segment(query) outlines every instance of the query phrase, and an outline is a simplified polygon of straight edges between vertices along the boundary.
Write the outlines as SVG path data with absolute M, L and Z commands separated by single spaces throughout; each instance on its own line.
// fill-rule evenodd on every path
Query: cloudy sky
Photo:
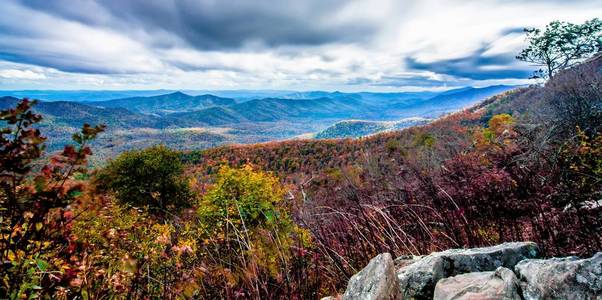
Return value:
M 577 1 L 507 0 L 413 0 L 227 0 L 2 0 L 2 16 L 0 20 L 0 89 L 215 89 L 362 90 L 386 91 L 436 89 L 468 85 L 516 84 L 524 82 L 534 68 L 516 61 L 514 57 L 524 44 L 522 27 L 543 26 L 554 19 L 576 22 L 602 16 L 602 0 Z

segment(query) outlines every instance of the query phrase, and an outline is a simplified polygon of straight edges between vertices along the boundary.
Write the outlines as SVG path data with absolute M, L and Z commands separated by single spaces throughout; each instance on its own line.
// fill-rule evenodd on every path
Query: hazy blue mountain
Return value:
M 270 98 L 283 98 L 287 95 L 295 92 L 292 91 L 279 90 L 186 90 L 182 92 L 192 95 L 210 94 L 221 97 L 227 98 L 231 98 L 235 99 L 239 102 L 242 102 L 255 99 Z
M 304 99 L 327 98 L 342 98 L 358 100 L 362 105 L 368 105 L 378 107 L 385 107 L 392 104 L 404 102 L 412 102 L 417 100 L 430 98 L 439 94 L 435 92 L 408 92 L 386 93 L 362 92 L 353 93 L 337 92 L 311 91 L 309 92 L 297 92 L 289 94 L 281 98 L 294 99 Z
M 166 116 L 168 118 L 183 120 L 188 120 L 188 122 L 198 122 L 209 125 L 223 125 L 235 123 L 264 122 L 275 122 L 289 120 L 296 120 L 303 119 L 309 121 L 315 120 L 349 118 L 357 115 L 361 115 L 364 107 L 360 102 L 352 98 L 328 98 L 306 99 L 294 99 L 266 98 L 264 99 L 258 99 L 223 107 L 215 107 L 197 111 L 171 114 Z
M 25 98 L 40 99 L 46 101 L 69 101 L 84 102 L 103 101 L 136 97 L 145 97 L 158 96 L 178 92 L 175 90 L 160 89 L 156 90 L 0 90 L 0 96 L 12 96 L 18 98 Z M 203 95 L 214 95 L 219 97 L 236 99 L 238 102 L 242 102 L 255 99 L 268 98 L 282 98 L 289 94 L 294 93 L 294 91 L 273 90 L 182 90 L 181 92 L 194 96 Z
M 308 121 L 358 119 L 369 121 L 393 121 L 414 116 L 427 117 L 431 118 L 447 112 L 463 108 L 476 103 L 498 93 L 513 88 L 509 86 L 494 86 L 485 88 L 465 88 L 447 91 L 442 93 L 426 92 L 394 93 L 362 93 L 320 92 L 322 91 L 292 93 L 283 98 L 272 98 L 256 99 L 223 107 L 171 114 L 166 116 L 194 124 L 198 123 L 212 126 L 256 122 L 271 122 L 301 120 Z
M 199 126 L 217 126 L 231 124 L 243 123 L 248 121 L 245 117 L 227 107 L 222 107 L 216 106 L 197 111 L 178 113 L 173 113 L 164 117 L 174 121 L 185 122 L 191 124 L 196 124 Z
M 75 101 L 79 102 L 100 101 L 130 97 L 143 97 L 161 95 L 173 92 L 169 90 L 118 90 L 114 91 L 110 90 L 17 90 L 15 91 L 5 90 L 0 92 L 0 96 L 10 96 L 18 98 L 26 98 L 39 99 L 50 102 L 51 101 Z
M 497 86 L 492 86 L 480 88 L 464 88 L 457 90 L 453 90 L 444 92 L 429 99 L 430 100 L 426 103 L 430 103 L 448 106 L 457 106 L 458 104 L 466 106 L 475 104 L 475 103 L 484 99 L 503 92 L 516 88 L 516 86 L 496 85 Z
M 226 98 L 208 94 L 193 96 L 180 92 L 144 97 L 140 96 L 103 101 L 85 102 L 71 102 L 61 101 L 40 103 L 38 109 L 61 121 L 72 124 L 83 121 L 94 123 L 105 120 L 108 125 L 114 124 L 119 127 L 140 127 L 161 128 L 169 126 L 182 127 L 214 126 L 258 122 L 273 122 L 303 120 L 305 122 L 313 122 L 323 120 L 332 120 L 359 119 L 369 121 L 393 121 L 409 117 L 435 117 L 441 114 L 469 106 L 488 97 L 513 88 L 509 86 L 491 86 L 483 88 L 474 88 L 470 87 L 440 92 L 372 93 L 368 92 L 352 93 L 318 91 L 289 93 L 283 98 L 264 98 L 238 102 L 232 98 Z
M 434 118 L 446 113 L 459 110 L 468 107 L 497 94 L 513 89 L 517 88 L 517 86 L 496 85 L 487 87 L 479 88 L 469 87 L 446 91 L 426 99 L 410 99 L 410 101 L 402 101 L 388 106 L 388 111 L 393 114 L 403 118 L 417 116 L 430 118 Z
M 194 111 L 216 106 L 225 106 L 235 104 L 236 100 L 229 98 L 224 98 L 212 95 L 205 95 L 193 96 L 179 92 L 167 94 L 148 97 L 135 97 L 94 102 L 93 104 L 101 107 L 114 108 L 118 107 L 127 109 L 134 112 L 149 114 L 158 114 L 162 115 L 172 113 Z
M 124 129 L 145 127 L 152 128 L 164 128 L 176 124 L 171 120 L 132 112 L 122 108 L 102 108 L 75 102 L 59 101 L 50 102 L 40 101 L 34 107 L 34 111 L 43 115 L 45 125 L 56 126 L 64 126 L 81 127 L 83 123 L 96 124 L 104 124 L 112 128 Z M 0 109 L 4 109 L 15 106 L 19 99 L 12 97 L 0 97 Z

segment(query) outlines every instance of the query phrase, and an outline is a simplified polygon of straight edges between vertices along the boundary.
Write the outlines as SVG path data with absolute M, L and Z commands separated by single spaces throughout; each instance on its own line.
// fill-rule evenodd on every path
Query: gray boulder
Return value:
M 435 252 L 397 270 L 397 276 L 399 284 L 399 291 L 403 299 L 432 299 L 435 286 L 440 279 L 460 274 L 472 272 L 493 271 L 500 267 L 504 267 L 512 269 L 519 261 L 529 258 L 536 258 L 539 253 L 537 245 L 531 242 L 515 242 L 501 244 L 496 246 L 470 249 L 453 249 L 440 252 Z
M 395 267 L 398 269 L 404 267 L 413 263 L 423 258 L 424 256 L 407 255 L 403 255 L 398 257 L 394 260 Z
M 602 300 L 602 251 L 588 259 L 580 259 L 576 257 L 557 258 L 547 259 L 530 259 L 522 261 L 515 266 L 515 270 L 520 280 L 523 291 L 523 296 L 526 300 L 535 299 L 595 299 Z
M 393 259 L 389 253 L 383 253 L 373 258 L 363 270 L 353 276 L 348 283 L 347 288 L 343 296 L 344 300 L 352 299 L 373 300 L 382 300 L 397 299 L 397 281 Z
M 519 292 L 520 288 L 518 280 L 513 272 L 509 269 L 500 266 L 496 271 L 467 273 L 439 280 L 435 288 L 433 300 L 461 300 L 480 299 L 521 300 Z

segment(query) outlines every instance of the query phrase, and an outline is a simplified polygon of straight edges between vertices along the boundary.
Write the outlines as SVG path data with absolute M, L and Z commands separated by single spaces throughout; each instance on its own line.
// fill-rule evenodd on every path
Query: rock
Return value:
M 395 266 L 397 269 L 402 268 L 415 262 L 422 258 L 423 256 L 406 255 L 402 255 L 402 256 L 397 257 L 394 261 Z
M 523 296 L 526 300 L 533 299 L 595 299 L 602 300 L 602 252 L 599 252 L 591 258 L 587 259 L 580 259 L 576 257 L 557 258 L 547 259 L 530 259 L 522 261 L 515 266 L 515 270 L 520 280 L 523 291 Z
M 504 267 L 512 269 L 519 261 L 529 258 L 537 258 L 539 250 L 536 244 L 531 242 L 515 242 L 501 244 L 496 246 L 470 249 L 453 249 L 440 252 L 435 252 L 397 270 L 397 276 L 399 284 L 399 291 L 404 299 L 431 299 L 435 286 L 440 279 L 461 274 L 470 272 L 493 271 L 500 267 Z
M 520 288 L 518 280 L 513 272 L 509 269 L 500 266 L 496 271 L 467 273 L 447 278 L 441 279 L 436 285 L 433 300 L 452 300 L 489 299 L 522 300 L 519 292 Z
M 383 253 L 373 258 L 365 268 L 351 278 L 342 299 L 382 300 L 397 299 L 397 284 L 394 263 L 390 253 Z
M 448 276 L 447 272 L 453 264 L 446 256 L 431 256 L 429 255 L 414 263 L 401 268 L 397 271 L 397 275 L 399 286 L 399 291 L 403 299 L 409 299 L 413 298 L 420 299 L 430 299 L 432 295 L 435 285 L 438 280 Z

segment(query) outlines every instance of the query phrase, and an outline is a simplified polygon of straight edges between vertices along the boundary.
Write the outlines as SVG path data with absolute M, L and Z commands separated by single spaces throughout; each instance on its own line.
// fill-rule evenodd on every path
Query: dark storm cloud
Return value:
M 286 45 L 318 45 L 339 42 L 353 42 L 364 41 L 377 30 L 377 25 L 354 21 L 337 21 L 335 17 L 338 12 L 343 9 L 348 1 L 336 0 L 327 1 L 269 0 L 234 0 L 226 1 L 204 0 L 197 1 L 189 0 L 175 1 L 153 0 L 133 0 L 77 1 L 59 0 L 55 1 L 37 0 L 25 0 L 21 2 L 30 8 L 93 26 L 104 26 L 127 31 L 136 29 L 146 31 L 151 35 L 158 32 L 175 36 L 198 49 L 209 50 L 237 49 L 251 43 L 272 47 Z
M 487 56 L 483 55 L 487 48 L 482 49 L 461 58 L 442 60 L 432 62 L 424 63 L 418 61 L 412 57 L 407 57 L 405 61 L 408 68 L 414 70 L 429 71 L 437 73 L 476 80 L 497 79 L 503 79 L 512 78 L 521 79 L 528 78 L 532 71 L 526 70 L 522 68 L 507 68 L 499 69 L 494 67 L 503 66 L 501 67 L 512 66 L 516 61 L 515 56 L 511 53 Z

